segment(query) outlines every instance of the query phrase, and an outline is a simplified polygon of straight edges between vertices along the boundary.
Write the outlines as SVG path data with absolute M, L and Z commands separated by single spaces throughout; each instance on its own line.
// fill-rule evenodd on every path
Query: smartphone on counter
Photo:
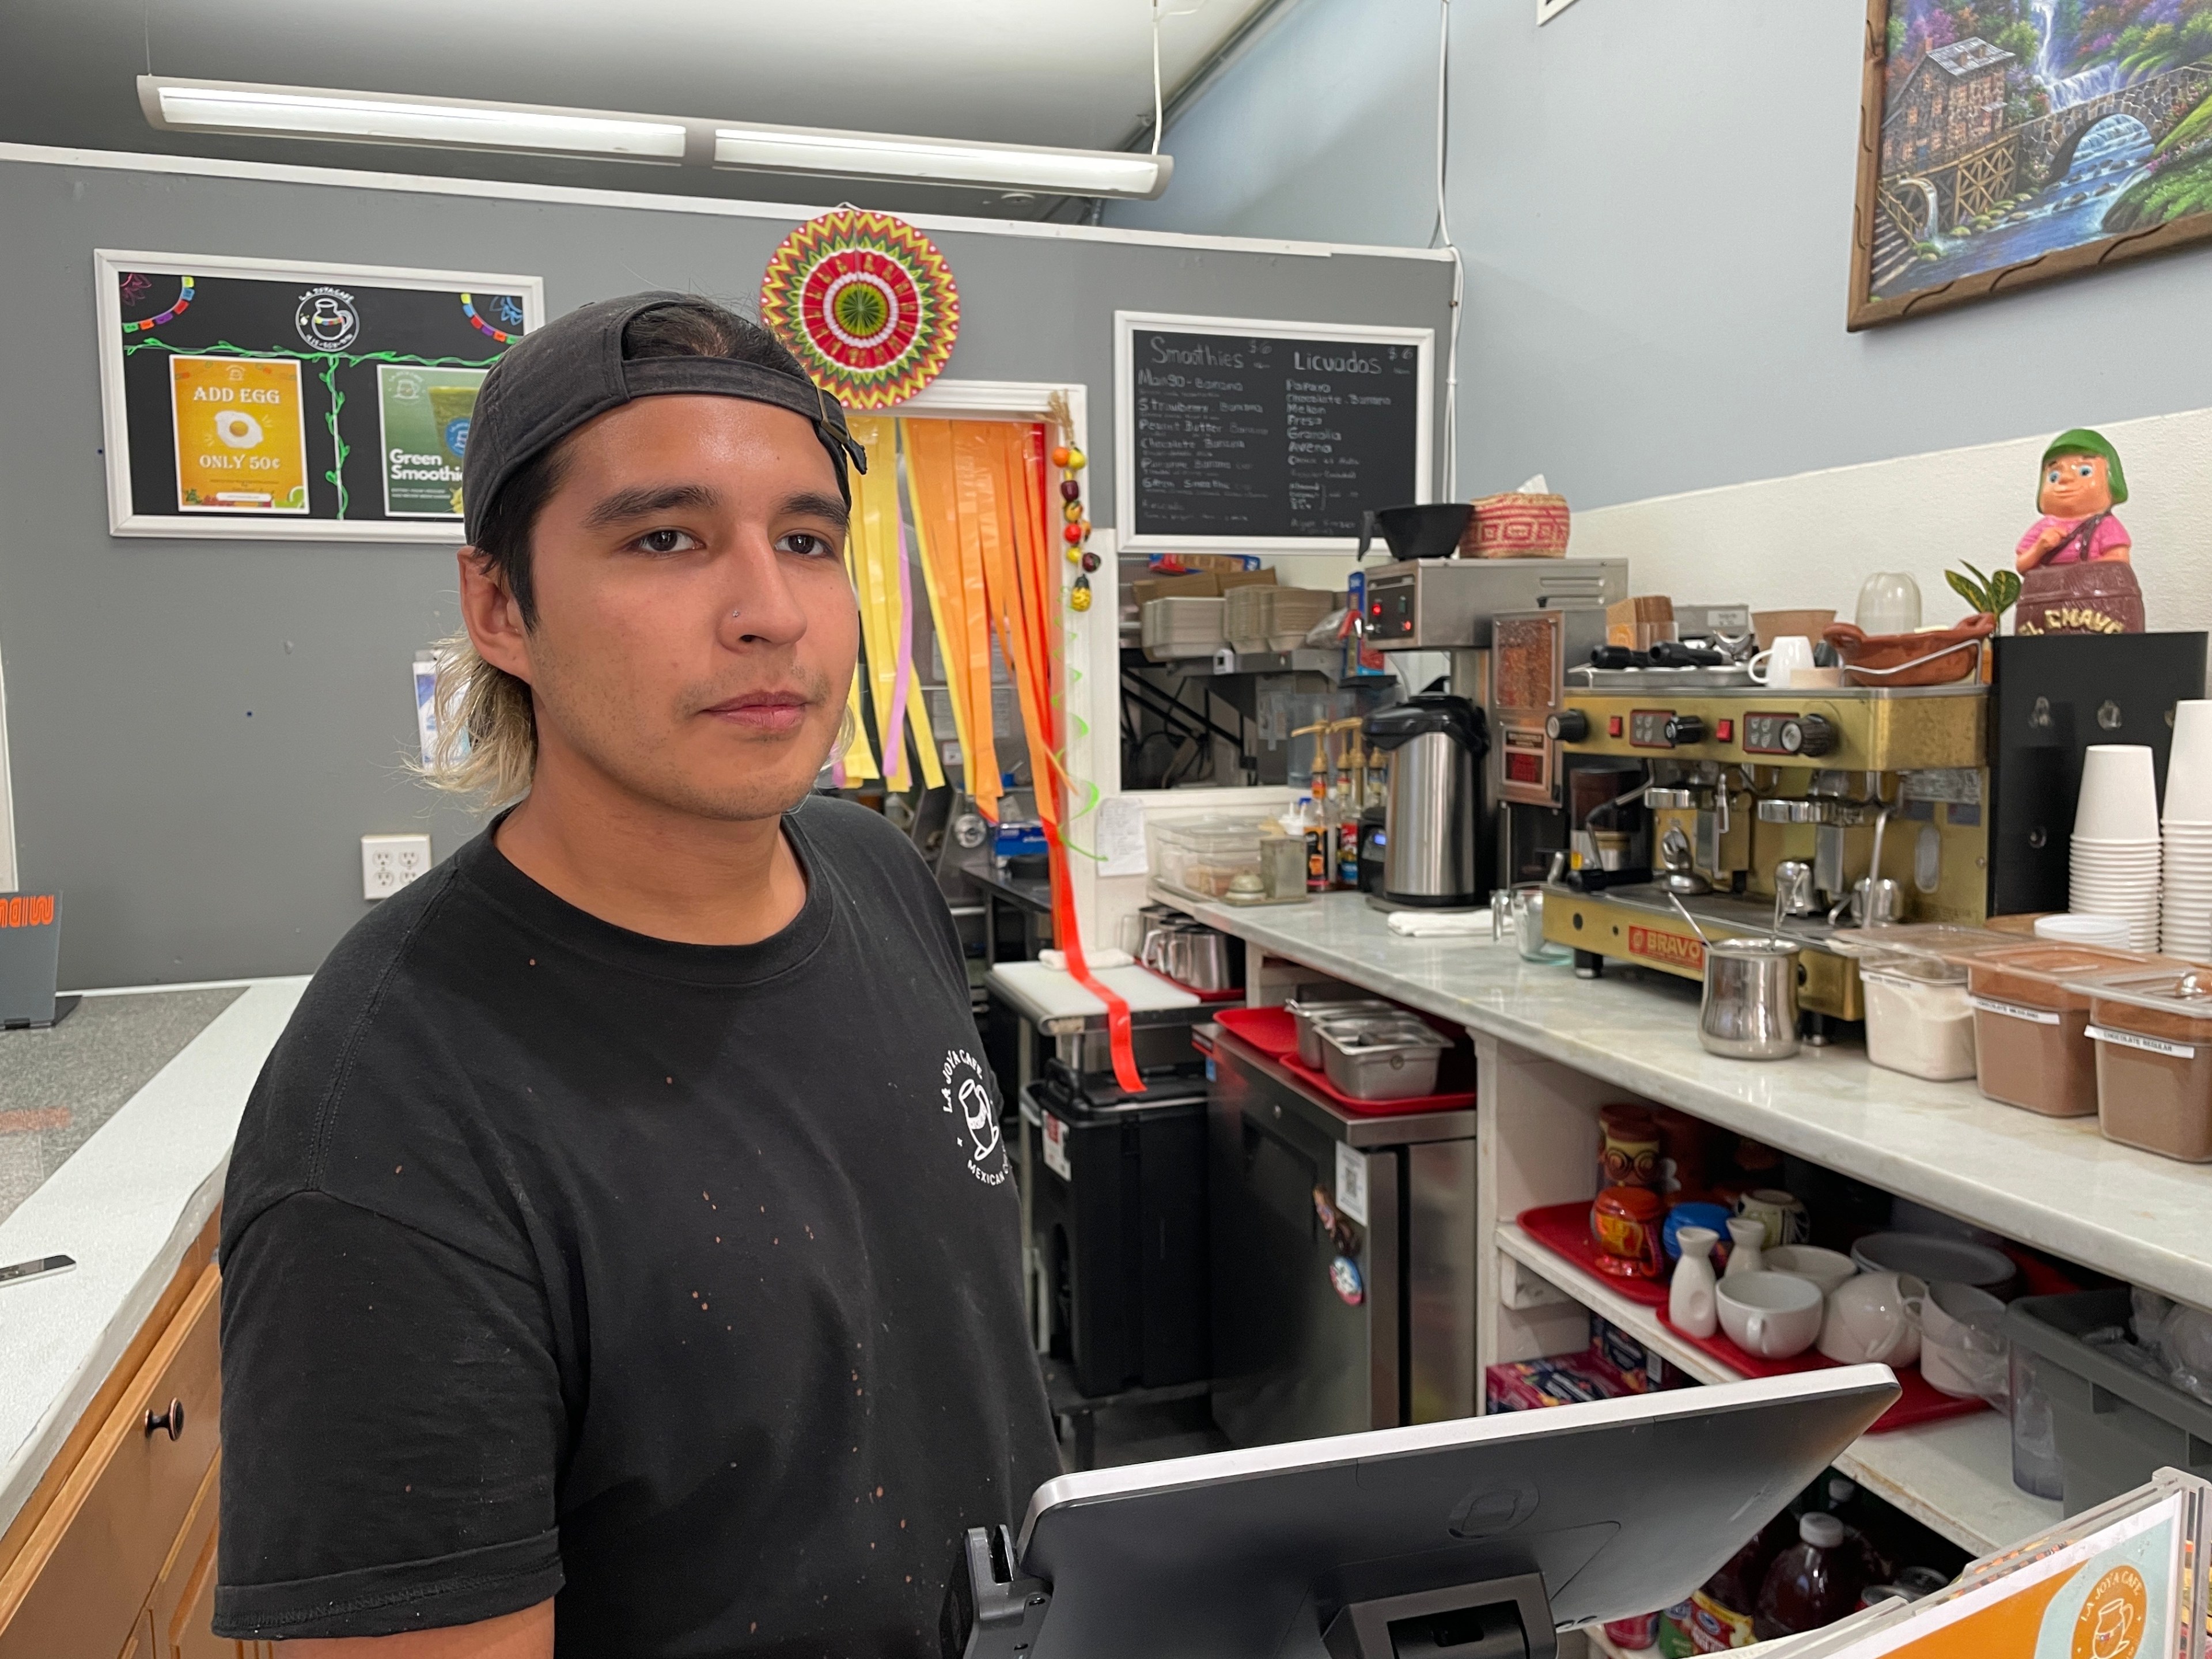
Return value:
M 0 1267 L 0 1285 L 43 1277 L 69 1270 L 76 1265 L 75 1259 L 66 1255 L 55 1255 Z

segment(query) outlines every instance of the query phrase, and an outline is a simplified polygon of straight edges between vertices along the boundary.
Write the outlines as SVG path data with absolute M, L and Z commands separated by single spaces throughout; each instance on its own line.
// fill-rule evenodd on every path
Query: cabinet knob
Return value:
M 173 1398 L 164 1413 L 157 1414 L 149 1409 L 144 1416 L 143 1432 L 149 1437 L 164 1430 L 173 1443 L 179 1438 L 185 1429 L 185 1413 L 181 1400 Z

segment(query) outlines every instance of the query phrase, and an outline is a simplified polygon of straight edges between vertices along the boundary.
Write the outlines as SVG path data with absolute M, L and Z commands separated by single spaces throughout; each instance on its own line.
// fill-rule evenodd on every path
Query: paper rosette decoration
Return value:
M 953 349 L 958 325 L 958 299 L 950 266 L 938 248 L 916 228 L 891 216 L 870 211 L 839 209 L 803 223 L 783 241 L 768 264 L 762 288 L 763 320 L 795 352 L 814 379 L 852 410 L 878 409 L 899 404 L 922 390 L 942 371 Z

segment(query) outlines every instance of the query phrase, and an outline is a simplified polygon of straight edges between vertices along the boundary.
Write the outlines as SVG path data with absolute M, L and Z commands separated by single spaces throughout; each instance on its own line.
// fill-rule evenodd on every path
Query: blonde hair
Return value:
M 415 769 L 427 783 L 445 792 L 478 798 L 483 811 L 508 805 L 528 793 L 534 773 L 538 743 L 532 689 L 526 682 L 484 661 L 465 630 L 438 643 L 433 694 L 434 746 L 423 763 Z

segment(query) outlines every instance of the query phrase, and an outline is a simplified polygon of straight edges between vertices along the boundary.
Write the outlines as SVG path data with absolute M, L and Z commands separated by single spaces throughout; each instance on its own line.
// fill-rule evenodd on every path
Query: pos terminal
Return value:
M 1384 1430 L 1061 1476 L 1036 1489 L 1018 1536 L 971 1528 L 948 1594 L 943 1635 L 949 1659 L 1553 1659 L 1556 1629 L 1641 1613 L 1684 1598 L 1877 1419 L 1899 1393 L 1887 1366 L 1862 1365 L 1526 1413 Z

